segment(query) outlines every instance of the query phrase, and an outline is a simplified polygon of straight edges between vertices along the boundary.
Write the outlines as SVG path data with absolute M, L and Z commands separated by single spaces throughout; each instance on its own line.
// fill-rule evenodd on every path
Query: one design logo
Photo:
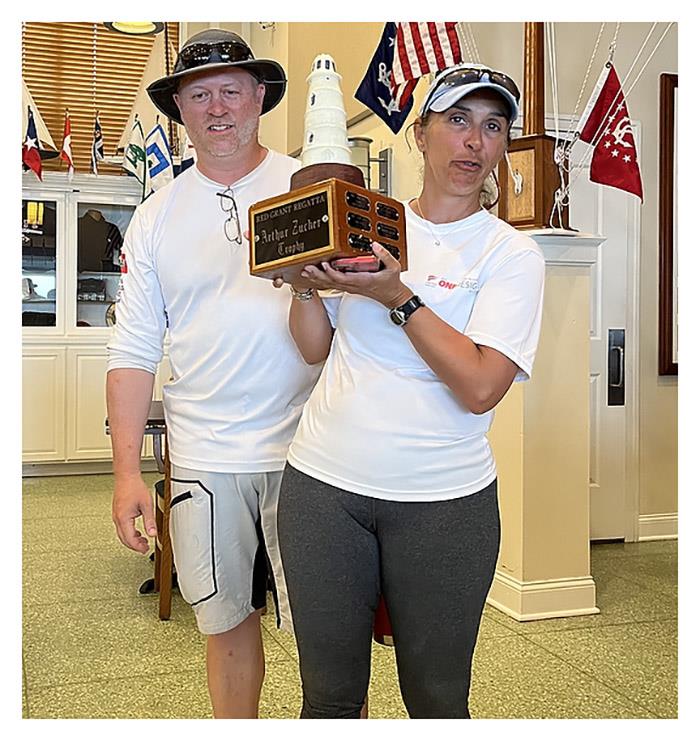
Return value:
M 463 288 L 471 292 L 476 292 L 479 288 L 478 280 L 471 278 L 465 278 L 457 283 L 435 275 L 429 274 L 426 279 L 425 285 L 432 288 L 439 287 L 450 291 L 456 288 Z
M 464 288 L 468 291 L 473 292 L 477 292 L 479 289 L 479 285 L 478 280 L 471 278 L 465 278 L 459 283 L 460 287 Z

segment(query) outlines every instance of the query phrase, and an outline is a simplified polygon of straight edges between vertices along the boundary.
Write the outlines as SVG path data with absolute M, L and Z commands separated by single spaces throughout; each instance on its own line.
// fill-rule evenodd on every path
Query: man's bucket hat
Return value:
M 181 81 L 186 75 L 206 69 L 221 69 L 232 67 L 244 69 L 266 86 L 261 113 L 265 114 L 277 105 L 284 96 L 287 81 L 284 70 L 277 61 L 264 59 L 256 59 L 247 43 L 239 36 L 233 32 L 221 29 L 209 29 L 196 34 L 187 40 L 179 52 L 172 74 L 156 80 L 148 86 L 147 91 L 155 106 L 164 114 L 179 124 L 183 124 L 179 110 L 173 98 Z

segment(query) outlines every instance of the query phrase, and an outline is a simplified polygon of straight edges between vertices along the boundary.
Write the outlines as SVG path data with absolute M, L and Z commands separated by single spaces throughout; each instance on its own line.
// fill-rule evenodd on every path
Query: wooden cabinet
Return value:
M 22 438 L 23 460 L 27 462 L 56 461 L 65 459 L 66 444 L 65 425 L 66 350 L 62 347 L 37 345 L 23 348 L 22 376 L 23 380 L 22 409 Z

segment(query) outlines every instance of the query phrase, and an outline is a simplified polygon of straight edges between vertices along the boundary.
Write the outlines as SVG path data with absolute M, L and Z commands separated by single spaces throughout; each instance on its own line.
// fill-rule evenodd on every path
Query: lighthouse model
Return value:
M 307 78 L 308 92 L 306 109 L 304 121 L 305 135 L 302 153 L 302 166 L 326 162 L 350 163 L 350 152 L 347 142 L 346 116 L 340 84 L 341 76 L 337 73 L 334 60 L 328 55 L 322 54 L 315 58 L 311 73 Z
M 342 79 L 331 56 L 327 54 L 319 54 L 314 60 L 311 71 L 307 79 L 308 89 L 304 125 L 304 139 L 301 157 L 302 169 L 292 176 L 291 187 L 296 188 L 333 177 L 364 187 L 364 178 L 361 170 L 352 164 L 347 139 L 346 115 L 340 83 Z

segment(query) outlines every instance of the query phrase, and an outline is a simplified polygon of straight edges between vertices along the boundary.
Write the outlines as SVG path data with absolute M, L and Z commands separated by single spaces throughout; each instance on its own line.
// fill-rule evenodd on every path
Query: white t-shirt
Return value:
M 228 241 L 224 232 L 225 214 L 217 194 L 226 187 L 205 177 L 194 165 L 138 206 L 125 236 L 126 273 L 122 275 L 121 295 L 116 311 L 117 321 L 108 345 L 108 368 L 140 368 L 154 374 L 162 355 L 166 322 L 170 337 L 169 356 L 173 379 L 164 387 L 164 408 L 168 427 L 171 461 L 184 468 L 217 472 L 248 472 L 281 470 L 304 403 L 321 367 L 305 365 L 288 330 L 289 291 L 274 288 L 271 281 L 249 275 L 249 243 L 244 239 L 241 245 Z M 270 150 L 261 165 L 232 185 L 242 229 L 247 229 L 249 205 L 289 190 L 290 175 L 300 167 L 298 161 Z
M 355 493 L 394 501 L 429 501 L 444 500 L 475 493 L 493 481 L 497 471 L 486 435 L 494 412 L 476 415 L 466 410 L 417 353 L 404 331 L 389 320 L 388 311 L 381 303 L 359 295 L 343 294 L 341 298 L 323 299 L 336 330 L 329 357 L 306 406 L 289 450 L 288 461 L 297 469 L 324 482 Z M 408 268 L 400 278 L 442 319 L 478 344 L 495 348 L 520 366 L 515 380 L 527 380 L 531 372 L 540 329 L 544 278 L 544 259 L 535 241 L 483 210 L 459 222 L 430 226 L 406 205 Z M 442 243 L 436 247 L 433 233 Z

